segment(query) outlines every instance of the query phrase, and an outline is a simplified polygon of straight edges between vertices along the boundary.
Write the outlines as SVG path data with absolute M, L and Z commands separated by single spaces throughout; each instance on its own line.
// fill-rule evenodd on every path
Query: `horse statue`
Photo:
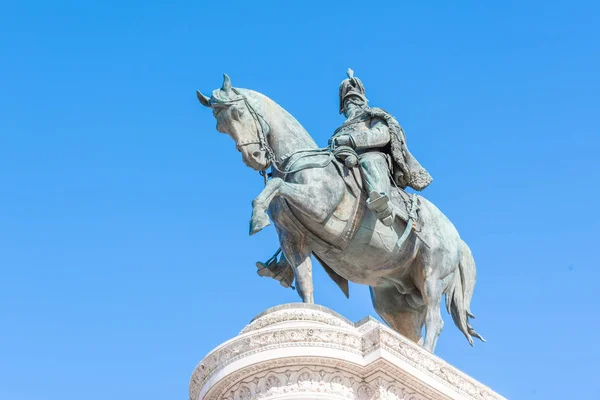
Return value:
M 400 189 L 392 191 L 391 200 L 399 216 L 390 226 L 381 222 L 374 211 L 365 206 L 367 194 L 362 186 L 358 169 L 350 163 L 340 162 L 331 148 L 321 149 L 297 120 L 274 101 L 256 91 L 232 87 L 230 78 L 225 74 L 222 87 L 213 91 L 210 98 L 198 91 L 197 95 L 201 104 L 212 109 L 219 132 L 229 135 L 234 141 L 244 163 L 265 176 L 265 189 L 252 201 L 251 236 L 264 228 L 273 220 L 284 256 L 293 269 L 297 290 L 304 303 L 314 303 L 311 255 L 315 257 L 348 297 L 348 281 L 369 286 L 374 309 L 389 326 L 432 353 L 443 327 L 440 307 L 442 295 L 446 295 L 446 307 L 456 325 L 473 346 L 473 337 L 485 341 L 470 325 L 469 318 L 475 318 L 469 309 L 477 273 L 471 251 L 447 217 L 429 201 L 418 195 L 410 196 Z M 415 217 L 415 204 L 418 204 L 418 222 Z M 427 333 L 422 337 L 423 325 Z M 272 173 L 265 173 L 270 166 Z

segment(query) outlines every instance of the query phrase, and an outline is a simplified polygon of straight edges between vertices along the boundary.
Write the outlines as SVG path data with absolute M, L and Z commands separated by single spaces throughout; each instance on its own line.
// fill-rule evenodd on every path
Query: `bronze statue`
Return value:
M 266 268 L 264 275 L 278 277 L 284 286 L 290 286 L 291 273 L 285 274 L 287 263 L 292 267 L 297 291 L 304 302 L 314 303 L 311 254 L 319 261 L 333 279 L 348 296 L 348 281 L 370 286 L 374 308 L 390 327 L 433 352 L 443 325 L 440 309 L 442 296 L 446 294 L 446 305 L 456 324 L 472 345 L 474 337 L 484 340 L 470 325 L 470 303 L 475 284 L 475 263 L 470 250 L 450 221 L 431 203 L 421 196 L 407 194 L 403 188 L 422 189 L 430 183 L 431 177 L 408 152 L 404 133 L 395 120 L 383 110 L 368 108 L 362 83 L 350 73 L 340 91 L 340 109 L 349 118 L 336 133 L 327 148 L 319 148 L 305 129 L 280 106 L 265 96 L 252 90 L 232 87 L 229 77 L 225 75 L 222 87 L 213 91 L 210 98 L 197 91 L 199 102 L 212 109 L 217 122 L 217 130 L 232 137 L 246 165 L 270 177 L 261 193 L 254 200 L 249 233 L 254 234 L 270 224 L 269 214 L 274 222 L 285 259 L 259 265 L 259 271 Z M 420 337 L 423 325 L 427 328 L 425 338 Z

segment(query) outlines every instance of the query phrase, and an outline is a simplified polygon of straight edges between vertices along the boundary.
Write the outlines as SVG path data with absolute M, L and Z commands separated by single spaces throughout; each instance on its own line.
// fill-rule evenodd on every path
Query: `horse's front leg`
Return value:
M 271 202 L 275 196 L 279 194 L 280 187 L 284 181 L 280 178 L 273 178 L 267 182 L 266 186 L 262 191 L 252 202 L 253 209 L 250 224 L 250 235 L 253 235 L 261 230 L 270 224 L 270 220 L 266 212 Z
M 304 235 L 297 234 L 292 235 L 278 230 L 281 247 L 286 258 L 294 270 L 296 289 L 303 302 L 313 304 L 314 302 L 313 291 L 313 287 L 311 254 L 311 250 L 306 238 Z
M 317 222 L 323 222 L 331 214 L 342 199 L 344 194 L 344 182 L 340 179 L 324 179 L 322 169 L 317 173 L 312 170 L 300 171 L 302 183 L 285 182 L 280 178 L 274 178 L 269 181 L 263 190 L 253 201 L 253 212 L 250 225 L 250 235 L 255 234 L 271 223 L 266 213 L 269 205 L 275 196 L 280 196 L 290 202 L 293 207 Z

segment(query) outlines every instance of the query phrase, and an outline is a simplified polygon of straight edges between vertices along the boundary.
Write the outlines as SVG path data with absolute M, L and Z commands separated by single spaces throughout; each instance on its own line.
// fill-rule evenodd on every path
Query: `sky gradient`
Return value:
M 234 86 L 257 90 L 284 106 L 323 146 L 339 123 L 337 91 L 348 67 L 364 82 L 371 105 L 388 109 L 406 130 L 409 148 L 435 179 L 423 194 L 449 217 L 474 253 L 479 275 L 473 300 L 474 326 L 488 341 L 471 348 L 443 310 L 446 323 L 436 351 L 439 356 L 510 399 L 600 399 L 597 363 L 600 355 L 598 232 L 599 154 L 600 35 L 597 22 L 600 6 L 593 1 L 417 2 L 332 2 L 78 1 L 5 1 L 0 3 L 0 335 L 0 398 L 14 400 L 187 399 L 188 382 L 195 365 L 214 347 L 237 334 L 256 315 L 272 305 L 298 301 L 297 293 L 256 275 L 254 262 L 267 259 L 278 248 L 272 226 L 253 238 L 247 235 L 252 200 L 263 188 L 260 176 L 243 165 L 232 141 L 215 130 L 215 119 L 195 98 L 195 89 L 208 93 L 221 85 L 223 72 L 230 75 Z M 315 269 L 315 300 L 354 321 L 374 313 L 366 287 L 352 284 L 348 300 L 317 265 Z

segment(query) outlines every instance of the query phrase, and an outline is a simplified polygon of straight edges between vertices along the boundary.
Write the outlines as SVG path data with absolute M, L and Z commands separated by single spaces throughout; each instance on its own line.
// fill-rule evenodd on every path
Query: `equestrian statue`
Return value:
M 421 196 L 404 191 L 408 187 L 419 191 L 431 184 L 432 178 L 408 150 L 405 133 L 394 117 L 381 108 L 369 108 L 363 83 L 348 69 L 347 77 L 339 86 L 339 111 L 347 120 L 334 132 L 326 148 L 320 148 L 297 120 L 274 101 L 255 91 L 233 87 L 226 74 L 221 88 L 213 91 L 211 97 L 196 91 L 201 104 L 212 109 L 218 131 L 230 135 L 245 164 L 263 175 L 266 188 L 253 200 L 250 235 L 257 233 L 273 221 L 279 238 L 280 249 L 265 263 L 257 263 L 259 275 L 275 278 L 282 286 L 295 288 L 304 302 L 313 303 L 312 255 L 348 297 L 348 281 L 369 286 L 374 309 L 391 328 L 433 353 L 443 326 L 440 307 L 443 294 L 454 322 L 472 345 L 474 337 L 485 341 L 470 325 L 470 304 L 476 280 L 476 269 L 472 253 L 451 222 L 438 208 Z

